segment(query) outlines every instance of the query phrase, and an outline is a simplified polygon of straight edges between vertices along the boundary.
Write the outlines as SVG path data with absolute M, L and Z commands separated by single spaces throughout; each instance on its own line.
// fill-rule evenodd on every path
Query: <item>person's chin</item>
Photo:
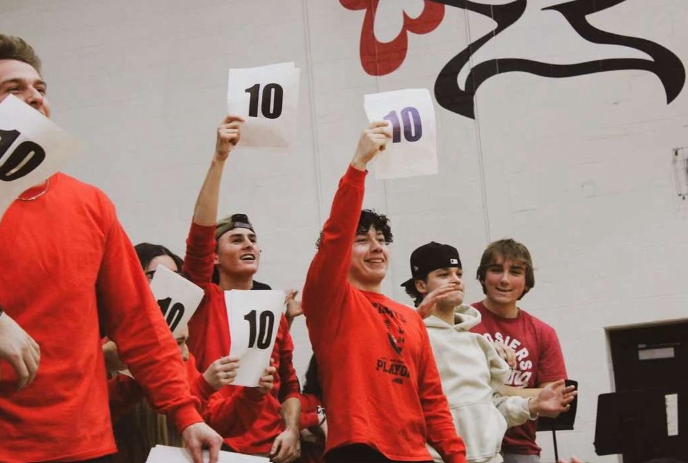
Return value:
M 252 263 L 248 263 L 242 262 L 235 267 L 235 271 L 232 273 L 250 276 L 254 274 L 258 271 L 258 262 Z
M 371 282 L 377 283 L 381 283 L 384 279 L 386 277 L 386 273 L 387 269 L 385 268 L 383 269 L 372 269 L 366 272 L 366 279 L 367 279 Z
M 463 300 L 464 298 L 463 294 L 453 297 L 449 298 L 448 297 L 449 302 L 454 306 L 459 306 L 463 304 Z
M 510 295 L 500 294 L 496 294 L 491 297 L 491 299 L 498 304 L 505 305 L 513 303 L 516 299 L 512 296 Z

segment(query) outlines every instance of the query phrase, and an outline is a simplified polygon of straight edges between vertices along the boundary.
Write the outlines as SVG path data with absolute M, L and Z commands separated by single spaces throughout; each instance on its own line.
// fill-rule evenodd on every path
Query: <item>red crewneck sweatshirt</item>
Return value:
M 327 450 L 351 444 L 364 444 L 374 448 L 391 460 L 424 461 L 432 459 L 425 447 L 426 441 L 437 449 L 446 463 L 464 463 L 465 449 L 462 439 L 457 436 L 441 384 L 425 326 L 415 311 L 380 294 L 362 291 L 352 286 L 348 280 L 352 248 L 363 202 L 366 173 L 350 166 L 340 183 L 333 202 L 330 216 L 325 224 L 319 248 L 310 266 L 303 294 L 303 306 L 311 342 L 318 364 L 328 422 Z
M 99 333 L 100 327 L 117 343 L 123 360 L 147 391 L 155 408 L 171 417 L 179 430 L 202 420 L 196 409 L 196 400 L 192 398 L 177 346 L 151 292 L 135 252 L 116 216 L 113 204 L 100 190 L 58 172 L 50 178 L 47 193 L 30 201 L 15 200 L 0 221 L 0 305 L 41 347 L 41 361 L 34 382 L 20 391 L 16 391 L 16 374 L 7 362 L 0 361 L 0 462 L 17 463 L 29 461 L 72 461 L 96 458 L 116 452 L 109 413 L 106 374 Z
M 277 371 L 273 390 L 261 399 L 245 390 L 250 388 L 229 385 L 219 391 L 220 396 L 227 398 L 237 395 L 251 395 L 251 403 L 244 403 L 245 408 L 252 407 L 252 411 L 245 410 L 246 414 L 255 415 L 254 424 L 242 435 L 228 434 L 226 419 L 231 419 L 231 409 L 224 406 L 222 399 L 213 397 L 204 417 L 225 439 L 225 443 L 238 452 L 249 454 L 268 454 L 274 440 L 285 428 L 280 412 L 282 402 L 291 397 L 300 397 L 299 382 L 292 364 L 293 352 L 293 344 L 286 319 L 283 314 L 272 354 L 273 364 Z M 187 248 L 184 263 L 184 271 L 191 281 L 204 289 L 205 294 L 201 304 L 189 322 L 189 337 L 187 343 L 191 352 L 196 356 L 198 370 L 203 371 L 214 361 L 229 354 L 231 340 L 224 291 L 212 281 L 216 243 L 214 236 L 215 226 L 205 227 L 192 223 L 187 242 Z M 248 421 L 246 416 L 235 418 L 244 423 Z

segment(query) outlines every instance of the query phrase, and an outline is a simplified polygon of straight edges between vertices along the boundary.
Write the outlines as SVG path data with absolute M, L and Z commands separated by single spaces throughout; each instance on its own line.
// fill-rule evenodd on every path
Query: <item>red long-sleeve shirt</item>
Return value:
M 215 226 L 205 227 L 192 223 L 188 239 L 183 270 L 191 281 L 204 289 L 205 293 L 204 298 L 189 323 L 189 338 L 187 342 L 190 350 L 196 356 L 198 369 L 204 371 L 214 360 L 229 354 L 231 340 L 224 291 L 217 285 L 212 282 L 216 242 L 214 236 Z M 256 417 L 251 427 L 243 435 L 231 436 L 222 433 L 224 420 L 237 419 L 227 412 L 226 418 L 222 418 L 222 409 L 214 400 L 209 406 L 215 413 L 214 417 L 205 416 L 208 423 L 225 437 L 225 443 L 238 452 L 250 454 L 268 454 L 274 440 L 285 428 L 280 412 L 282 402 L 291 397 L 299 398 L 299 382 L 292 364 L 293 352 L 293 343 L 290 335 L 286 318 L 282 315 L 272 355 L 273 365 L 277 370 L 274 387 L 262 400 L 252 400 L 253 406 L 257 411 Z M 237 394 L 248 394 L 244 387 L 229 385 L 219 392 L 227 398 Z M 246 422 L 243 416 L 240 421 Z
M 301 429 L 317 428 L 320 424 L 320 417 L 316 411 L 321 404 L 320 400 L 315 395 L 309 394 L 301 394 L 301 420 L 300 425 Z M 324 441 L 320 436 L 315 443 L 302 440 L 300 463 L 323 463 Z
M 29 201 L 14 200 L 0 223 L 0 305 L 41 347 L 41 361 L 35 381 L 23 390 L 16 392 L 16 374 L 7 362 L 0 362 L 0 460 L 6 463 L 54 460 L 84 460 L 115 453 L 116 449 L 111 429 L 105 366 L 100 342 L 99 325 L 117 343 L 122 359 L 147 390 L 155 408 L 171 417 L 180 431 L 193 423 L 202 421 L 189 390 L 178 349 L 150 289 L 134 250 L 116 216 L 114 206 L 100 190 L 59 173 L 51 177 L 46 194 Z
M 317 397 L 311 394 L 302 394 L 300 398 L 301 400 L 301 414 L 300 425 L 301 429 L 316 427 L 320 424 L 320 418 L 318 415 L 317 410 L 321 403 Z
M 239 436 L 252 428 L 262 406 L 263 395 L 255 388 L 226 388 L 217 392 L 205 379 L 203 375 L 197 369 L 194 356 L 190 354 L 189 360 L 184 362 L 188 381 L 191 389 L 191 394 L 198 399 L 203 418 L 223 436 Z M 108 381 L 109 403 L 113 422 L 116 422 L 126 414 L 128 410 L 145 397 L 145 391 L 134 378 L 121 374 Z M 231 391 L 236 393 L 226 394 Z
M 348 280 L 352 249 L 363 200 L 366 173 L 350 166 L 340 183 L 333 202 L 330 216 L 325 224 L 319 248 L 310 266 L 303 294 L 303 306 L 311 342 L 318 364 L 328 422 L 327 450 L 351 444 L 363 444 L 373 447 L 390 459 L 407 461 L 432 460 L 425 447 L 426 441 L 436 449 L 447 463 L 461 463 L 465 461 L 465 450 L 462 439 L 457 436 L 442 388 L 426 330 L 421 319 L 415 311 L 380 294 L 362 291 L 352 286 Z
M 125 374 L 119 374 L 108 381 L 108 391 L 110 411 L 113 422 L 117 422 L 128 410 L 145 397 L 145 391 L 135 379 Z M 189 360 L 184 362 L 185 371 L 192 395 L 199 400 L 199 410 L 205 410 L 210 398 L 216 391 L 205 379 L 201 373 L 196 369 L 194 356 L 191 354 Z

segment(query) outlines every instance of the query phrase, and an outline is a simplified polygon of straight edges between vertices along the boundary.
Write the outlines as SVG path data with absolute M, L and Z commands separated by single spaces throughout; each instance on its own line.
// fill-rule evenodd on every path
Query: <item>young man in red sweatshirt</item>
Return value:
M 217 423 L 215 430 L 225 436 L 237 436 L 251 429 L 262 407 L 262 397 L 273 388 L 275 368 L 271 366 L 266 368 L 257 388 L 243 388 L 242 394 L 235 394 L 227 398 L 216 392 L 232 383 L 237 374 L 238 360 L 227 357 L 217 359 L 201 374 L 196 367 L 195 359 L 187 347 L 188 330 L 187 326 L 174 337 L 184 363 L 192 396 L 199 400 L 201 414 L 206 421 Z M 118 372 L 126 368 L 118 358 L 115 347 L 113 352 L 106 356 L 106 365 L 115 375 L 108 383 L 110 407 L 119 452 L 113 461 L 125 463 L 144 462 L 155 445 L 181 446 L 181 439 L 167 420 L 161 420 L 150 408 L 144 398 L 144 391 L 134 378 Z M 161 265 L 175 272 L 181 272 L 183 260 L 164 246 L 141 242 L 135 248 L 145 274 L 151 279 Z
M 557 335 L 553 328 L 519 307 L 517 302 L 535 286 L 534 268 L 531 256 L 526 246 L 512 239 L 503 239 L 490 244 L 483 253 L 477 275 L 486 297 L 483 301 L 472 304 L 481 314 L 481 322 L 470 330 L 486 337 L 489 341 L 503 343 L 514 351 L 516 364 L 506 382 L 502 394 L 535 397 L 547 386 L 567 378 L 564 360 Z M 502 446 L 505 463 L 539 463 L 540 448 L 536 443 L 537 421 L 529 421 L 522 425 L 511 428 L 506 432 Z
M 240 139 L 241 118 L 228 115 L 217 129 L 216 149 L 196 203 L 193 219 L 187 242 L 183 271 L 190 280 L 204 289 L 205 297 L 189 323 L 189 348 L 196 358 L 199 370 L 203 371 L 214 361 L 229 354 L 231 340 L 224 291 L 232 290 L 271 289 L 267 285 L 254 281 L 253 277 L 258 270 L 261 251 L 253 227 L 245 214 L 235 214 L 216 223 L 221 176 L 232 149 Z M 269 456 L 275 463 L 289 463 L 300 456 L 299 423 L 301 402 L 298 380 L 292 363 L 293 346 L 286 319 L 282 315 L 272 355 L 273 365 L 277 371 L 273 390 L 263 398 L 262 407 L 253 427 L 245 434 L 238 436 L 225 436 L 225 445 L 231 450 L 247 454 Z M 217 393 L 229 397 L 242 391 L 244 387 L 228 385 Z M 218 430 L 224 424 L 220 421 L 208 419 L 209 424 Z M 213 283 L 214 270 L 219 278 Z
M 466 457 L 462 439 L 457 436 L 442 388 L 426 329 L 419 315 L 412 309 L 390 299 L 381 293 L 381 285 L 387 271 L 392 234 L 386 217 L 367 210 L 361 211 L 365 188 L 366 166 L 387 144 L 392 132 L 386 122 L 376 122 L 363 132 L 355 154 L 335 193 L 330 216 L 324 226 L 316 255 L 311 263 L 303 293 L 303 307 L 311 342 L 318 364 L 328 425 L 325 460 L 329 463 L 352 462 L 433 461 L 426 448 L 426 442 L 437 449 L 446 463 L 463 463 Z
M 201 463 L 201 446 L 210 446 L 211 462 L 216 462 L 221 437 L 205 424 L 196 409 L 196 400 L 191 397 L 180 356 L 146 280 L 133 248 L 117 218 L 113 204 L 100 190 L 61 173 L 57 173 L 21 194 L 8 208 L 0 225 L 0 306 L 4 313 L 0 315 L 0 459 L 5 463 L 33 461 L 109 461 L 108 455 L 116 452 L 110 421 L 104 358 L 101 350 L 99 328 L 118 344 L 122 358 L 146 390 L 156 409 L 167 414 L 174 422 L 197 463 Z M 20 38 L 0 35 L 0 102 L 11 94 L 49 118 L 50 112 L 45 83 L 40 74 L 40 61 L 30 46 Z

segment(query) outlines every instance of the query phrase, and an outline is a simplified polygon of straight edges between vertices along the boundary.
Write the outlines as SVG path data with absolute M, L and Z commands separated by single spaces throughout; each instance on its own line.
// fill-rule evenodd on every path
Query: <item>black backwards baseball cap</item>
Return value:
M 233 214 L 233 215 L 226 217 L 219 221 L 216 225 L 215 235 L 215 239 L 218 240 L 221 236 L 227 232 L 236 228 L 245 228 L 250 230 L 255 233 L 253 227 L 248 218 L 246 214 Z
M 414 250 L 410 258 L 410 262 L 412 277 L 400 286 L 407 287 L 414 285 L 414 280 L 424 279 L 431 271 L 443 268 L 453 267 L 462 268 L 458 250 L 452 246 L 434 242 L 430 242 Z

